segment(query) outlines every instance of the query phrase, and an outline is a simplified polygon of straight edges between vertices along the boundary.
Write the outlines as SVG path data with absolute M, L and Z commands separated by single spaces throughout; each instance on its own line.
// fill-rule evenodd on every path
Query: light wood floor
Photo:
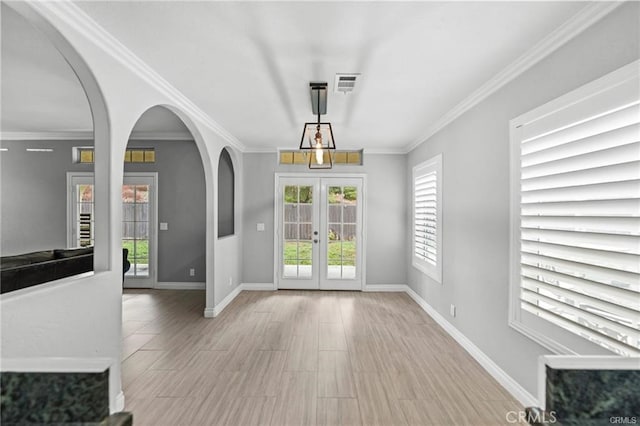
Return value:
M 404 293 L 316 292 L 305 291 L 243 292 L 215 319 L 203 319 L 204 291 L 156 291 L 126 290 L 123 299 L 123 383 L 127 411 L 133 412 L 135 425 L 343 425 L 507 425 L 506 413 L 523 408 L 496 382 L 442 329 Z

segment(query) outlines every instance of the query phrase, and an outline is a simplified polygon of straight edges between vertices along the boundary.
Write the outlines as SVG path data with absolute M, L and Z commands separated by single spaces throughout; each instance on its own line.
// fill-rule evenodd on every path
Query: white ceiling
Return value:
M 79 7 L 251 150 L 272 150 L 278 147 L 292 148 L 298 144 L 304 121 L 313 121 L 308 88 L 309 81 L 329 81 L 328 114 L 322 118 L 332 122 L 338 148 L 401 151 L 419 140 L 443 115 L 585 6 L 582 2 L 170 2 L 95 1 L 76 3 Z M 4 4 L 2 8 L 2 132 L 85 130 L 91 127 L 91 117 L 76 76 L 50 44 Z M 332 93 L 335 73 L 358 72 L 363 76 L 355 92 L 348 95 Z M 161 110 L 144 121 L 142 130 L 179 131 L 180 123 L 166 119 Z

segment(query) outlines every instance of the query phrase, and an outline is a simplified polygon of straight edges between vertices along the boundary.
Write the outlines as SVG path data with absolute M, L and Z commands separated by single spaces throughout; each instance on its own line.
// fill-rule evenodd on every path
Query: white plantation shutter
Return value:
M 436 171 L 432 171 L 416 179 L 414 196 L 415 198 L 415 254 L 419 259 L 426 261 L 433 265 L 436 264 L 437 247 L 436 240 L 437 232 L 436 211 L 437 205 L 436 201 L 437 181 Z
M 512 124 L 519 153 L 519 216 L 518 220 L 519 250 L 518 262 L 519 302 L 521 309 L 540 319 L 548 321 L 622 355 L 640 355 L 640 87 L 638 75 L 640 71 L 636 62 L 515 120 Z
M 439 282 L 441 281 L 441 192 L 442 170 L 442 157 L 439 155 L 415 167 L 413 173 L 413 265 Z

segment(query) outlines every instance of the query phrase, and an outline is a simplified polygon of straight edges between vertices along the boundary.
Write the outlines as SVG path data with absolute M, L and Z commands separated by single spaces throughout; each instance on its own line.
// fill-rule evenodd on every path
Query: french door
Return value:
M 156 281 L 156 266 L 155 261 L 157 257 L 156 228 L 156 189 L 157 173 L 125 173 L 122 189 L 122 247 L 128 249 L 128 259 L 131 264 L 130 270 L 125 273 L 124 287 L 147 288 L 153 288 Z M 68 247 L 94 246 L 94 210 L 93 187 L 93 173 L 68 172 L 69 188 L 69 218 Z
M 278 289 L 286 289 L 358 290 L 362 288 L 363 248 L 363 177 L 289 177 L 277 176 L 277 212 L 275 235 L 277 259 L 275 275 Z

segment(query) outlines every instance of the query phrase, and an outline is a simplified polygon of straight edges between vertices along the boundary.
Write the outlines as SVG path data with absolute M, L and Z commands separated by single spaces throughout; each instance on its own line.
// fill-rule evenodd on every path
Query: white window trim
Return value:
M 521 130 L 522 126 L 544 116 L 552 113 L 617 85 L 626 80 L 637 77 L 640 71 L 640 61 L 635 61 L 598 79 L 580 87 L 510 121 L 510 257 L 509 280 L 509 326 L 556 354 L 563 355 L 601 355 L 611 354 L 610 351 L 549 321 L 540 320 L 540 326 L 532 327 L 523 322 L 523 314 L 530 314 L 521 310 L 520 301 L 520 237 L 520 199 L 521 195 L 520 184 Z
M 428 276 L 440 284 L 442 283 L 442 190 L 443 186 L 442 169 L 442 154 L 439 154 L 413 167 L 411 193 L 411 216 L 412 220 L 411 237 L 411 250 L 412 266 Z M 415 216 L 415 183 L 417 177 L 435 171 L 436 175 L 436 250 L 436 264 L 434 265 L 426 261 L 415 256 L 415 229 L 416 225 Z

